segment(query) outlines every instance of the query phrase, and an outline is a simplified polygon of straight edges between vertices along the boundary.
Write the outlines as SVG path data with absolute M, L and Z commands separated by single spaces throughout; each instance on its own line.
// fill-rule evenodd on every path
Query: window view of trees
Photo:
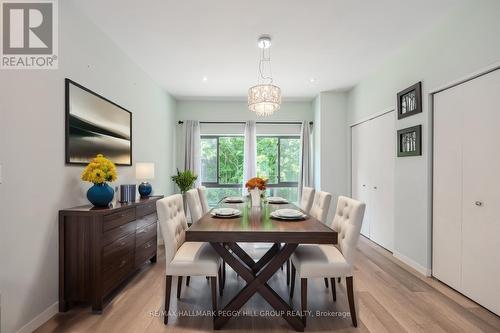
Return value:
M 210 205 L 214 206 L 223 198 L 227 196 L 239 196 L 243 194 L 243 170 L 244 138 L 240 136 L 206 136 L 201 139 L 201 152 L 202 182 L 207 188 L 207 198 Z M 299 137 L 278 137 L 257 137 L 257 175 L 269 179 L 267 195 L 272 196 L 281 196 L 295 203 L 298 199 L 298 181 L 300 173 L 300 142 Z

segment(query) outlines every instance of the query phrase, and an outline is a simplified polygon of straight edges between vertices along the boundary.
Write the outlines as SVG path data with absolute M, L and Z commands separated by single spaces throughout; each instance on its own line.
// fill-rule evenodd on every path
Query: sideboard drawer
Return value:
M 112 214 L 106 215 L 104 216 L 103 221 L 103 232 L 114 228 L 132 221 L 135 220 L 136 216 L 136 212 L 135 208 L 128 208 L 130 209 L 123 210 Z
M 136 230 L 136 245 L 140 245 L 144 243 L 151 238 L 156 235 L 157 228 L 157 224 L 156 222 L 154 223 Z
M 135 234 L 131 234 L 127 236 L 119 239 L 104 247 L 103 250 L 103 272 L 111 268 L 113 263 L 119 261 L 117 260 L 130 252 L 133 252 L 135 247 Z
M 135 233 L 136 227 L 136 221 L 134 221 L 124 224 L 123 224 L 115 228 L 109 230 L 105 232 L 104 233 L 102 237 L 102 245 L 105 246 L 127 235 Z
M 129 253 L 112 263 L 112 267 L 104 272 L 103 277 L 103 290 L 104 294 L 107 294 L 126 278 L 130 272 L 134 269 L 134 253 Z
M 156 237 L 151 239 L 143 244 L 136 247 L 135 258 L 135 267 L 139 266 L 147 260 L 154 256 L 156 253 L 157 242 Z
M 137 206 L 136 210 L 138 218 L 156 212 L 156 202 L 152 202 L 152 203 L 145 204 L 140 206 Z
M 136 228 L 138 229 L 142 229 L 142 228 L 151 224 L 157 222 L 157 216 L 155 212 L 154 214 L 150 214 L 141 218 L 137 220 Z

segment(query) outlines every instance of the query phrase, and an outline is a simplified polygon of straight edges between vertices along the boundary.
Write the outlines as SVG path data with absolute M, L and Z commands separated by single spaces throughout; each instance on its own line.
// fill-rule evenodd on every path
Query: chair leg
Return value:
M 291 264 L 291 279 L 290 294 L 290 298 L 293 298 L 295 282 L 296 269 L 292 262 Z
M 189 286 L 190 280 L 190 276 L 187 276 L 186 279 L 186 286 Z
M 168 316 L 170 300 L 171 288 L 172 276 L 168 275 L 166 276 L 165 291 L 165 296 L 164 315 L 164 324 L 167 325 L 168 321 Z
M 328 288 L 328 279 L 326 278 L 324 278 L 325 287 Z
M 183 277 L 182 276 L 178 276 L 177 294 L 177 296 L 178 300 L 179 299 L 181 294 L 182 282 Z
M 287 285 L 290 285 L 290 260 L 288 259 L 286 263 L 286 279 Z
M 219 294 L 222 298 L 223 294 L 223 281 L 222 266 L 219 267 L 218 276 L 219 290 Z
M 217 286 L 216 288 L 217 282 L 217 278 L 213 276 L 214 277 L 210 277 L 211 285 L 212 303 L 212 307 L 214 312 L 217 311 Z
M 339 284 L 341 283 L 341 279 L 340 276 L 337 280 Z
M 331 278 L 330 280 L 332 288 L 332 291 L 333 301 L 336 302 L 336 287 L 335 278 Z
M 305 326 L 306 322 L 307 300 L 307 278 L 301 278 L 301 300 L 302 316 L 302 320 Z
M 348 298 L 351 315 L 352 322 L 354 327 L 357 327 L 357 322 L 355 305 L 354 300 L 353 279 L 351 275 L 350 277 L 346 277 L 346 285 Z

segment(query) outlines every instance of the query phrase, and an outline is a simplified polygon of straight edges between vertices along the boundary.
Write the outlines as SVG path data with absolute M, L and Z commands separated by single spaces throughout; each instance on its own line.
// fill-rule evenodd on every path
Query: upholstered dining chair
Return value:
M 329 277 L 331 282 L 333 301 L 336 301 L 335 278 L 345 277 L 347 293 L 352 322 L 355 327 L 357 327 L 357 320 L 354 299 L 353 281 L 354 269 L 354 259 L 364 214 L 365 210 L 365 204 L 350 198 L 340 196 L 338 202 L 334 218 L 332 224 L 332 228 L 338 232 L 338 246 L 328 244 L 316 245 L 299 245 L 291 256 L 292 270 L 290 296 L 293 297 L 295 279 L 295 275 L 298 274 L 301 280 L 301 303 L 302 311 L 306 311 L 307 307 L 307 284 L 308 278 Z
M 197 188 L 201 205 L 202 207 L 203 214 L 205 214 L 210 210 L 208 205 L 207 196 L 207 191 L 205 186 L 201 186 Z
M 194 223 L 198 221 L 203 215 L 203 210 L 202 205 L 200 199 L 199 193 L 197 189 L 191 189 L 186 192 L 186 197 L 191 217 L 191 222 Z
M 172 277 L 177 275 L 178 279 L 177 298 L 180 298 L 182 282 L 182 276 L 205 276 L 209 277 L 211 283 L 212 301 L 213 310 L 217 311 L 217 277 L 219 277 L 219 292 L 222 293 L 221 267 L 221 260 L 219 256 L 208 243 L 202 242 L 185 242 L 185 234 L 187 227 L 187 221 L 183 207 L 183 200 L 181 194 L 176 194 L 171 196 L 161 199 L 156 202 L 159 225 L 165 245 L 166 271 L 165 304 L 164 308 L 165 312 L 164 321 L 165 326 L 168 322 L 168 315 L 172 282 Z
M 326 220 L 330 206 L 332 196 L 330 193 L 323 191 L 317 191 L 314 195 L 314 199 L 310 209 L 308 213 L 315 218 L 324 223 L 326 223 Z
M 317 191 L 317 193 L 314 189 L 306 188 L 313 190 L 309 193 L 311 198 L 308 200 L 312 202 L 309 210 L 307 211 L 302 208 L 302 199 L 301 202 L 301 207 L 305 212 L 325 224 L 328 213 L 332 196 L 330 193 L 323 191 Z M 288 286 L 290 283 L 290 260 L 287 260 L 286 275 L 286 280 Z M 328 282 L 325 278 L 325 285 L 328 289 Z
M 311 187 L 303 187 L 303 188 L 301 196 L 300 207 L 305 213 L 309 213 L 310 210 L 313 203 L 315 193 L 315 189 Z

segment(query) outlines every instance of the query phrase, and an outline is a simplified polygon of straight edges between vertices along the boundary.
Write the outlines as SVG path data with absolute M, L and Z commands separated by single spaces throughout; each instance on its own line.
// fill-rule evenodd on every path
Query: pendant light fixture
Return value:
M 248 89 L 248 106 L 249 110 L 255 112 L 259 116 L 268 116 L 279 110 L 281 103 L 281 89 L 277 86 L 272 84 L 273 82 L 271 67 L 271 58 L 270 53 L 271 39 L 267 34 L 259 37 L 257 45 L 261 50 L 261 56 L 258 68 L 259 71 L 258 84 Z

